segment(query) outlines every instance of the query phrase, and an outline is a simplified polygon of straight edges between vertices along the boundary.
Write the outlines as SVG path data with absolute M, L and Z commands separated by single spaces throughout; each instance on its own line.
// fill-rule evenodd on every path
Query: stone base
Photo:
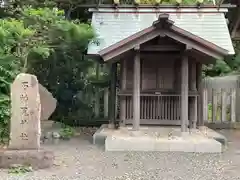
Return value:
M 94 133 L 93 138 L 93 144 L 98 145 L 103 145 L 105 144 L 105 140 L 107 136 L 107 133 L 101 132 L 105 129 L 108 128 L 108 125 L 104 124 Z
M 159 138 L 159 139 L 148 137 L 124 137 L 110 136 L 106 138 L 105 145 L 105 150 L 108 151 L 151 151 L 172 152 L 182 152 L 203 153 L 220 153 L 222 152 L 222 148 L 221 143 L 218 142 L 212 139 L 204 138 L 199 138 L 186 137 L 186 136 L 182 138 L 180 137 L 175 139 Z
M 140 131 L 132 133 L 131 127 L 122 127 L 117 130 L 109 129 L 107 125 L 103 125 L 93 136 L 93 144 L 104 145 L 106 151 L 165 151 L 188 152 L 216 153 L 222 152 L 222 145 L 220 142 L 216 141 L 216 137 L 220 137 L 220 134 L 208 128 L 200 130 L 196 130 L 192 132 L 181 133 L 180 127 L 162 127 L 157 126 L 153 127 L 141 126 Z M 226 137 L 221 136 L 222 140 Z
M 44 150 L 3 150 L 5 151 L 0 151 L 0 168 L 9 168 L 17 164 L 17 165 L 30 166 L 34 169 L 41 169 L 48 168 L 52 166 L 54 161 L 54 156 L 53 152 Z
M 203 134 L 204 134 L 209 138 L 214 139 L 219 142 L 223 145 L 227 145 L 227 138 L 221 134 L 207 127 L 205 127 L 200 130 Z

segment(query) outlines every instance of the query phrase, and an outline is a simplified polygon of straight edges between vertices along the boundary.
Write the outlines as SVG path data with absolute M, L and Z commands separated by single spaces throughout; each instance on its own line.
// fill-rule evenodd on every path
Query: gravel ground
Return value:
M 56 156 L 56 161 L 53 167 L 49 169 L 36 171 L 21 175 L 8 174 L 7 170 L 0 170 L 0 180 L 94 180 L 174 180 L 233 180 L 240 179 L 240 131 L 236 132 L 224 131 L 223 132 L 230 140 L 228 151 L 222 154 L 202 154 L 180 153 L 141 152 L 129 153 L 131 152 L 104 152 L 102 148 L 95 146 L 90 143 L 91 135 L 86 135 L 75 138 L 69 141 L 62 141 L 57 144 L 44 144 L 43 147 L 54 151 Z

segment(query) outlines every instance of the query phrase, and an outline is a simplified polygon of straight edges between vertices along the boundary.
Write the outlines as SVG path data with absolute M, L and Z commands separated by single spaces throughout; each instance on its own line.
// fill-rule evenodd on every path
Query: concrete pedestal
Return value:
M 153 127 L 141 126 L 139 131 L 133 133 L 131 127 L 122 127 L 116 130 L 114 129 L 110 129 L 104 124 L 93 136 L 93 144 L 104 145 L 106 151 L 167 151 L 205 153 L 221 153 L 223 149 L 223 145 L 221 144 L 226 144 L 226 140 L 223 136 L 212 130 L 208 128 L 197 130 L 191 132 L 181 133 L 180 127 Z M 219 138 L 224 139 L 224 143 L 220 144 Z

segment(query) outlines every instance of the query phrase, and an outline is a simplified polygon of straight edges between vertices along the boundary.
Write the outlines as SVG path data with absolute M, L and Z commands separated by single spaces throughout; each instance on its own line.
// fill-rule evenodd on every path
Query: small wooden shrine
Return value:
M 111 64 L 111 100 L 110 123 L 116 123 L 116 116 L 115 105 L 117 95 L 120 102 L 120 108 L 119 121 L 121 125 L 132 124 L 134 130 L 138 130 L 141 125 L 180 125 L 182 132 L 186 132 L 188 127 L 196 129 L 199 126 L 203 126 L 201 102 L 201 74 L 203 65 L 215 63 L 216 59 L 223 58 L 234 53 L 234 52 L 226 21 L 223 15 L 226 9 L 209 8 L 201 9 L 193 8 L 179 9 L 175 8 L 161 9 L 157 10 L 152 8 L 139 10 L 128 8 L 117 9 L 109 8 L 90 9 L 93 13 L 92 24 L 97 31 L 100 44 L 89 44 L 88 54 L 96 58 L 100 58 L 105 63 Z M 120 82 L 120 90 L 116 94 L 116 85 L 117 77 Z M 119 78 L 117 75 L 117 64 L 120 65 L 121 72 Z

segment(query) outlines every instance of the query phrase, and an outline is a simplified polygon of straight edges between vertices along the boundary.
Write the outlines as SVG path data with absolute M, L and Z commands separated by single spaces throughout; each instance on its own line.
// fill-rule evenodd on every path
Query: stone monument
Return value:
M 41 106 L 39 92 L 39 85 L 36 76 L 30 74 L 20 73 L 16 78 L 13 83 L 11 87 L 11 111 L 10 134 L 10 139 L 8 149 L 0 154 L 0 167 L 8 167 L 12 164 L 26 164 L 30 165 L 34 168 L 45 168 L 50 167 L 53 163 L 53 159 L 54 157 L 52 152 L 46 151 L 40 148 L 41 125 L 40 121 L 41 113 Z
M 38 83 L 37 79 L 35 76 L 27 74 L 19 74 L 13 83 L 11 87 L 11 109 L 10 136 L 9 149 L 40 149 L 40 139 L 41 131 L 40 122 L 41 108 Z

